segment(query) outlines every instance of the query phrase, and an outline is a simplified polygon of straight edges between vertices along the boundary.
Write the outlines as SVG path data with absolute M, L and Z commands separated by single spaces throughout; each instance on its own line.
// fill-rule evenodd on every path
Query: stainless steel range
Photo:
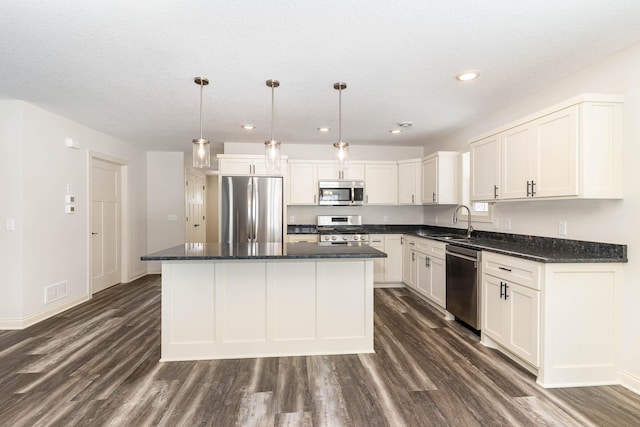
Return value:
M 369 244 L 369 234 L 366 233 L 362 224 L 362 219 L 360 215 L 325 216 L 317 216 L 317 230 L 320 236 L 319 240 L 321 244 L 352 244 L 356 243 L 365 244 Z

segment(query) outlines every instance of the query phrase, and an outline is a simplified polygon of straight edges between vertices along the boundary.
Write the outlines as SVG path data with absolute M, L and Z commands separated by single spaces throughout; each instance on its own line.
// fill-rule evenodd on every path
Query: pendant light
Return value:
M 338 171 L 342 172 L 346 169 L 348 160 L 348 153 L 349 143 L 342 141 L 342 105 L 341 96 L 342 90 L 347 89 L 347 84 L 344 82 L 337 82 L 333 84 L 334 89 L 339 90 L 339 142 L 333 144 L 334 148 L 334 152 Z
M 192 140 L 193 158 L 193 167 L 198 168 L 210 167 L 210 145 L 208 140 L 203 139 L 202 132 L 202 102 L 203 87 L 209 84 L 208 78 L 202 77 L 195 77 L 194 82 L 200 86 L 200 138 L 194 139 Z
M 280 86 L 280 84 L 278 80 L 271 79 L 266 81 L 266 86 L 271 87 L 271 100 L 272 98 L 271 109 L 272 116 L 271 125 L 271 138 L 269 141 L 265 141 L 265 164 L 267 171 L 276 172 L 280 172 L 281 162 L 281 142 L 276 140 L 274 134 L 275 119 L 274 104 L 274 89 Z

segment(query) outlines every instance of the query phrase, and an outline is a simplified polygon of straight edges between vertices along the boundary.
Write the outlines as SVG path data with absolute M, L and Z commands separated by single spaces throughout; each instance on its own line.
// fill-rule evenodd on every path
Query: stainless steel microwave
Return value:
M 318 183 L 319 187 L 318 194 L 318 205 L 341 206 L 356 206 L 364 204 L 364 181 L 356 180 L 320 180 Z

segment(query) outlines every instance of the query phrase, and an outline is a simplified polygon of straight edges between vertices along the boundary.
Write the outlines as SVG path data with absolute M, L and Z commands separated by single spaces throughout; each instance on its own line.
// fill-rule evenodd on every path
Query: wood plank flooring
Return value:
M 426 303 L 404 289 L 379 289 L 375 291 L 375 354 L 160 363 L 160 276 L 149 276 L 128 284 L 119 285 L 97 294 L 93 300 L 25 330 L 0 332 L 0 426 L 9 426 L 377 426 L 640 426 L 640 397 L 621 386 L 544 390 L 535 384 L 535 378 L 492 349 L 483 348 L 476 336 L 456 323 L 443 320 Z

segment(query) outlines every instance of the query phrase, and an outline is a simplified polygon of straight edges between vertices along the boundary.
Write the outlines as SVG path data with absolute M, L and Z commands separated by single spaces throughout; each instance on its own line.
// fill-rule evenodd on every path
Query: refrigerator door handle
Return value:
M 249 178 L 247 186 L 247 204 L 246 202 L 247 209 L 246 230 L 247 236 L 249 243 L 254 238 L 252 234 L 253 229 L 252 225 L 253 219 L 253 180 Z
M 257 242 L 258 234 L 258 222 L 259 202 L 258 183 L 254 181 L 253 189 L 253 193 L 252 197 L 253 203 L 252 228 L 253 234 L 252 239 L 253 237 L 253 242 Z M 257 178 L 252 178 L 251 181 L 253 181 Z

